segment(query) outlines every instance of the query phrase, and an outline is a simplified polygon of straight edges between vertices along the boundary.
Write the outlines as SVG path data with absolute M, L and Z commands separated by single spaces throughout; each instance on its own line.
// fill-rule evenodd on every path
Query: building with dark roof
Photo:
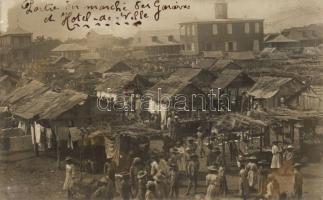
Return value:
M 178 30 L 150 30 L 148 31 L 140 31 L 135 35 L 133 43 L 133 48 L 138 49 L 144 50 L 144 51 L 147 56 L 178 55 L 179 55 L 182 49 L 183 49 L 183 45 L 180 41 L 179 34 Z
M 299 43 L 297 40 L 293 40 L 288 38 L 281 34 L 274 38 L 265 42 L 266 46 L 272 48 L 279 48 L 277 49 L 288 48 L 298 46 L 298 42 Z
M 59 55 L 57 56 L 62 56 L 66 58 L 71 60 L 78 59 L 81 57 L 81 54 L 84 54 L 89 52 L 89 50 L 87 47 L 76 44 L 71 43 L 69 44 L 62 44 L 58 46 L 52 50 L 53 53 Z
M 282 31 L 282 35 L 283 35 L 289 39 L 298 41 L 300 47 L 310 47 L 317 46 L 321 44 L 323 40 L 323 26 L 321 25 L 308 25 L 310 26 L 299 27 L 295 27 L 286 29 Z
M 0 59 L 2 62 L 9 63 L 23 63 L 31 61 L 32 55 L 31 51 L 32 39 L 32 33 L 29 32 L 25 30 L 18 26 L 19 27 L 13 28 L 15 29 L 10 29 L 6 32 L 0 35 Z
M 215 2 L 215 19 L 204 21 L 192 21 L 180 23 L 180 40 L 185 44 L 184 54 L 198 54 L 202 52 L 209 51 L 236 52 L 234 51 L 253 51 L 257 52 L 263 49 L 264 28 L 262 19 L 232 18 L 228 18 L 227 13 L 227 3 L 221 1 Z

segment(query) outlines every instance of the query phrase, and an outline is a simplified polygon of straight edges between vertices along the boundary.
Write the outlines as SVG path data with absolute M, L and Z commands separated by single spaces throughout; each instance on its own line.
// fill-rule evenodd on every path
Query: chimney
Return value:
M 226 2 L 224 1 L 226 0 L 217 0 L 215 4 L 215 18 L 218 19 L 227 19 L 228 17 L 228 6 Z

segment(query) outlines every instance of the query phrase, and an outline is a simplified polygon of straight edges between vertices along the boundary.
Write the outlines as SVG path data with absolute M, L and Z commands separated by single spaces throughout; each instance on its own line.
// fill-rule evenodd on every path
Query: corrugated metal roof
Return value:
M 88 97 L 86 94 L 78 92 L 71 90 L 63 90 L 55 100 L 51 102 L 49 106 L 40 114 L 40 119 L 54 119 L 67 111 L 71 109 L 75 106 L 85 101 Z
M 272 97 L 279 91 L 281 86 L 287 83 L 292 80 L 292 78 L 278 77 L 270 77 L 266 76 L 268 77 L 262 77 L 257 80 L 254 86 L 250 89 L 248 93 L 250 96 L 254 96 L 256 98 L 262 98 L 267 99 Z
M 26 98 L 39 94 L 37 93 L 42 93 L 50 89 L 44 84 L 38 81 L 34 80 L 28 82 L 24 85 L 23 86 L 16 89 L 12 92 L 3 98 L 2 104 L 6 105 L 15 103 L 24 98 Z
M 212 88 L 225 88 L 236 78 L 241 74 L 244 73 L 240 70 L 232 70 L 226 69 L 228 70 L 224 70 L 219 76 L 212 84 Z
M 41 119 L 53 119 L 58 116 L 72 108 L 76 105 L 87 99 L 87 95 L 85 94 L 70 90 L 63 90 L 59 92 L 53 91 L 42 83 L 34 80 L 25 85 L 16 89 L 16 90 L 9 94 L 5 102 L 10 105 L 10 109 L 13 114 L 17 116 L 21 117 L 25 119 L 31 119 L 37 116 Z
M 112 93 L 113 92 L 120 93 L 124 92 L 124 90 L 132 86 L 130 85 L 137 84 L 135 79 L 139 78 L 140 79 L 139 75 L 125 72 L 126 73 L 105 73 L 104 75 L 105 79 L 102 80 L 102 83 L 96 86 L 96 90 L 99 91 L 107 91 L 108 88 L 110 88 Z
M 54 52 L 59 52 L 74 51 L 85 51 L 90 50 L 86 47 L 82 46 L 78 44 L 74 44 L 73 43 L 69 44 L 62 44 L 52 50 Z
M 290 39 L 289 39 L 283 35 L 281 34 L 279 35 L 273 39 L 266 42 L 267 43 L 297 43 L 298 41 Z
M 32 33 L 27 31 L 23 29 L 19 26 L 17 26 L 17 27 L 13 29 L 9 29 L 7 32 L 0 36 L 15 35 L 32 35 Z

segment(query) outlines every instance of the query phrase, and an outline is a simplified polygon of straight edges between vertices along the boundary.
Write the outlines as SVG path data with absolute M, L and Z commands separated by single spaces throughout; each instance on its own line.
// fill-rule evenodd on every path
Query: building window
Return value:
M 237 51 L 237 43 L 235 40 L 234 42 L 230 41 L 231 42 L 225 42 L 225 51 L 232 52 L 233 51 Z
M 193 26 L 189 26 L 189 35 L 192 36 L 193 34 L 192 35 L 192 30 Z
M 174 37 L 171 35 L 169 36 L 168 37 L 168 41 L 174 41 Z
M 208 43 L 204 44 L 204 50 L 207 51 L 211 51 L 212 49 L 212 44 L 211 43 Z
M 185 26 L 180 26 L 180 35 L 185 35 L 186 34 L 185 31 L 185 29 L 186 31 Z
M 250 33 L 250 27 L 249 23 L 245 23 L 244 29 L 245 27 L 245 32 L 246 34 Z
M 260 31 L 260 24 L 259 23 L 255 23 L 255 33 L 259 33 Z
M 217 24 L 213 24 L 212 27 L 212 33 L 213 35 L 217 35 L 218 33 L 218 28 Z
M 191 44 L 186 44 L 186 50 L 189 51 L 191 50 Z
M 158 37 L 156 36 L 152 36 L 152 42 L 157 42 L 158 41 Z
M 255 52 L 259 52 L 260 48 L 259 45 L 259 41 L 258 40 L 254 40 L 253 45 L 253 49 Z
M 232 34 L 232 24 L 227 24 L 227 30 L 228 34 Z

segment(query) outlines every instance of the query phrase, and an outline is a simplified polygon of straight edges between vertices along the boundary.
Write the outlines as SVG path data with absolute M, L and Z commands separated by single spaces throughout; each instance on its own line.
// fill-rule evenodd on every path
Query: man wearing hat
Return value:
M 303 185 L 303 175 L 301 171 L 300 170 L 301 164 L 299 163 L 295 163 L 294 168 L 294 194 L 297 200 L 301 200 L 302 198 L 302 193 L 303 189 L 302 191 Z
M 147 172 L 143 170 L 141 171 L 139 171 L 137 176 L 138 182 L 138 188 L 137 199 L 140 200 L 145 200 L 146 187 L 147 181 Z
M 137 177 L 138 173 L 142 168 L 141 163 L 141 159 L 139 157 L 135 157 L 133 160 L 133 161 L 130 168 L 130 179 L 132 195 L 134 197 L 138 196 L 137 195 L 138 189 L 138 181 Z
M 131 196 L 131 187 L 129 179 L 129 173 L 125 172 L 120 174 L 122 175 L 122 178 L 120 190 L 120 195 L 122 200 L 130 200 Z
M 248 172 L 248 179 L 250 190 L 250 191 L 254 191 L 256 190 L 255 187 L 258 180 L 258 173 L 257 175 L 258 168 L 256 163 L 257 159 L 255 156 L 252 156 L 248 158 L 248 162 L 249 161 L 246 167 Z
M 75 174 L 75 167 L 73 163 L 72 158 L 68 156 L 65 160 L 66 162 L 66 175 L 63 187 L 64 188 L 62 189 L 67 191 L 67 198 L 70 199 L 71 199 L 73 195 L 72 192 L 72 188 L 74 184 Z
M 292 145 L 288 145 L 286 150 L 283 155 L 283 171 L 282 169 L 283 174 L 287 175 L 288 174 L 292 174 L 293 170 L 293 165 L 295 156 L 294 155 L 294 147 Z
M 179 157 L 178 155 L 179 153 L 177 149 L 176 148 L 172 148 L 171 151 L 171 155 L 169 159 L 168 160 L 169 165 L 173 164 L 177 166 L 178 161 Z
M 114 196 L 115 189 L 114 185 L 112 181 L 109 177 L 102 177 L 99 181 L 99 186 L 97 190 L 91 195 L 91 199 L 96 200 L 112 200 Z
M 190 155 L 190 158 L 187 167 L 186 174 L 188 178 L 188 185 L 186 195 L 189 195 L 192 188 L 193 187 L 194 194 L 196 194 L 197 184 L 198 175 L 199 171 L 199 163 L 198 156 L 194 153 Z
M 187 140 L 187 146 L 192 152 L 196 153 L 197 147 L 197 146 L 194 142 L 194 138 L 192 137 L 188 137 Z
M 113 160 L 113 158 L 110 154 L 109 156 L 108 154 L 107 159 L 104 165 L 104 174 L 109 177 L 112 181 L 115 186 L 115 178 L 116 168 L 116 164 Z
M 179 175 L 177 165 L 173 163 L 171 163 L 170 166 L 169 176 L 170 192 L 169 197 L 172 199 L 174 196 L 176 200 L 177 198 L 178 200 L 179 186 Z
M 209 172 L 206 177 L 206 182 L 207 190 L 205 198 L 205 200 L 213 200 L 215 199 L 218 192 L 219 179 L 217 174 L 218 172 L 218 170 L 216 166 L 212 165 L 208 167 Z
M 185 171 L 186 160 L 185 157 L 185 148 L 183 146 L 181 141 L 177 141 L 176 144 L 175 149 L 176 149 L 178 153 L 177 157 L 178 155 L 177 166 L 179 167 L 178 170 L 181 171 Z
M 262 161 L 258 161 L 258 174 L 259 178 L 257 179 L 259 179 L 258 184 L 258 194 L 260 195 L 264 195 L 266 192 L 267 177 L 268 171 L 266 168 L 267 161 L 265 160 L 260 160 Z

